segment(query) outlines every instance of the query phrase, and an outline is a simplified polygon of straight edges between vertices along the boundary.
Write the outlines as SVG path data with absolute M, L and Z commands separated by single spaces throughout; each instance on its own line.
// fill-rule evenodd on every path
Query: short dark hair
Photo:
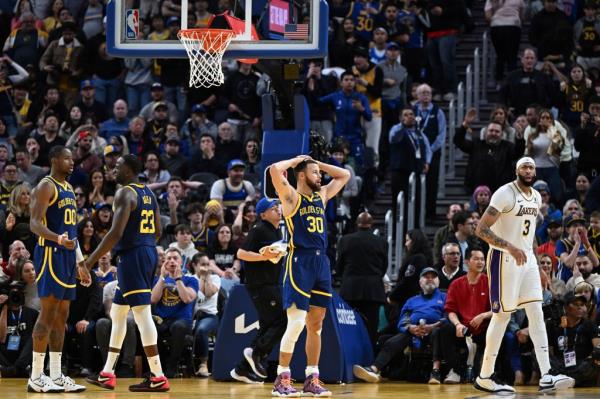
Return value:
M 213 142 L 214 144 L 215 142 L 215 138 L 210 134 L 208 133 L 204 133 L 200 135 L 200 140 L 205 137 L 209 137 Z
M 18 153 L 24 153 L 29 157 L 30 157 L 30 153 L 28 151 L 25 147 L 17 147 L 14 152 L 15 158 Z
M 304 172 L 308 164 L 317 164 L 317 162 L 316 161 L 312 159 L 308 159 L 301 162 L 294 168 L 294 173 L 296 177 L 297 177 L 300 172 Z
M 347 70 L 343 72 L 340 77 L 340 81 L 344 79 L 345 76 L 349 75 L 355 78 L 355 76 L 351 71 Z
M 466 251 L 465 252 L 465 259 L 471 259 L 473 251 L 474 252 L 480 252 L 484 254 L 485 256 L 485 253 L 482 248 L 477 246 L 472 246 L 474 247 L 468 247 Z
M 172 176 L 171 176 L 167 183 L 167 187 L 169 186 L 171 182 L 176 181 L 180 183 L 183 187 L 183 183 L 184 181 L 181 177 L 174 175 Z
M 597 211 L 593 211 L 590 215 L 590 218 L 593 218 L 600 219 L 600 210 L 595 210 Z M 7 164 L 8 166 L 8 163 Z
M 186 208 L 184 213 L 186 217 L 190 215 L 192 213 L 198 212 L 204 214 L 204 207 L 201 203 L 197 202 L 193 202 L 189 204 L 188 204 Z
M 139 160 L 136 155 L 131 154 L 121 156 L 122 160 L 123 159 L 124 166 L 125 165 L 131 170 L 135 177 L 136 176 L 140 174 L 142 170 L 142 166 L 140 161 Z
M 56 159 L 58 159 L 62 153 L 62 152 L 67 148 L 61 145 L 56 145 L 58 146 L 54 146 L 50 149 L 48 154 L 49 160 Z
M 17 162 L 11 161 L 7 161 L 4 166 L 4 169 L 9 166 L 13 166 L 18 169 L 18 167 L 16 163 Z
M 453 228 L 456 231 L 458 229 L 458 225 L 464 225 L 469 217 L 471 217 L 470 213 L 469 213 L 465 211 L 461 211 L 453 215 L 451 220 Z
M 186 232 L 191 234 L 192 232 L 191 227 L 187 225 L 183 224 L 180 224 L 176 226 L 174 230 L 176 236 L 179 233 L 186 233 Z

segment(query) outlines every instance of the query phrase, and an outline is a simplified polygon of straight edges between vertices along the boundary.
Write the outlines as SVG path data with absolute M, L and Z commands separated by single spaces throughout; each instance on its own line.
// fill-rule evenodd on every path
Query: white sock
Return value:
M 279 375 L 283 373 L 291 373 L 290 367 L 283 367 L 285 366 L 278 365 L 277 370 L 277 375 Z
M 486 339 L 486 345 L 480 373 L 481 378 L 489 378 L 494 373 L 495 363 L 507 325 L 510 320 L 510 313 L 499 312 L 501 313 L 494 313 L 487 330 Z
M 43 373 L 45 359 L 46 353 L 44 352 L 35 352 L 34 350 L 32 360 L 31 379 L 34 380 L 39 379 Z
M 550 366 L 548 350 L 548 339 L 546 331 L 546 327 L 544 323 L 544 319 L 541 302 L 532 302 L 523 306 L 527 315 L 529 327 L 529 334 L 534 346 L 536 357 L 540 370 L 542 376 L 548 373 L 550 369 Z
M 159 377 L 163 376 L 163 372 L 162 369 L 159 355 L 155 355 L 157 356 L 148 357 L 148 361 L 150 369 L 152 373 L 155 377 Z
M 305 370 L 305 376 L 308 377 L 313 375 L 314 374 L 319 374 L 319 370 L 318 366 L 313 366 L 307 365 L 307 366 Z
M 102 372 L 112 374 L 114 374 L 114 372 L 119 355 L 119 353 L 117 352 L 108 351 L 107 358 L 106 362 L 102 371 Z
M 62 352 L 51 352 L 53 351 L 49 352 L 50 356 L 49 369 L 50 367 L 50 377 L 52 380 L 56 380 L 62 376 L 62 372 L 61 363 Z

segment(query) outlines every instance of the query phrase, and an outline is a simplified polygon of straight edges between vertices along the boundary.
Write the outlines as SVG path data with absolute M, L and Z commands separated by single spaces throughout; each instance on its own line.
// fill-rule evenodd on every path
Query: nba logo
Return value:
M 126 39 L 137 39 L 139 35 L 139 10 L 135 9 L 129 9 L 126 13 Z

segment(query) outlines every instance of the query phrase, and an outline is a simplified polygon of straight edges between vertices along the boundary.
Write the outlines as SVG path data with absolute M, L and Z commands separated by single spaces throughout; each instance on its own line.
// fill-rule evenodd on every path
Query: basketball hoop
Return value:
M 222 58 L 228 46 L 235 35 L 232 30 L 222 29 L 211 29 L 204 28 L 200 29 L 183 29 L 179 31 L 178 37 L 184 46 L 188 55 L 190 63 L 190 76 L 189 83 L 190 87 L 200 88 L 201 87 L 208 88 L 214 86 L 218 86 L 224 83 L 224 76 L 222 70 Z

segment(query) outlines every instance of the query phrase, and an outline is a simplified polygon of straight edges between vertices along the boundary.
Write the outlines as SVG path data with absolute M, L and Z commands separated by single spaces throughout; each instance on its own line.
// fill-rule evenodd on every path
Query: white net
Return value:
M 222 70 L 222 60 L 224 53 L 234 36 L 234 32 L 230 30 L 212 29 L 188 29 L 179 31 L 178 36 L 185 48 L 189 58 L 190 64 L 190 74 L 189 85 L 196 88 L 218 86 L 224 83 L 224 76 Z

